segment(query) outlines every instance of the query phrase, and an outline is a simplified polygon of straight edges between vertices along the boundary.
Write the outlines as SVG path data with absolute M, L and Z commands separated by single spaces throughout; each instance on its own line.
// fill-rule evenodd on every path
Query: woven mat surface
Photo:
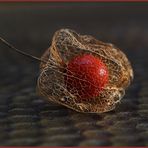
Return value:
M 130 60 L 134 69 L 135 78 L 132 84 L 126 92 L 125 96 L 115 110 L 108 113 L 104 113 L 99 115 L 93 114 L 86 114 L 78 113 L 67 108 L 56 104 L 49 104 L 36 94 L 36 84 L 39 73 L 39 62 L 27 58 L 12 51 L 0 43 L 0 145 L 17 145 L 22 146 L 26 145 L 55 146 L 101 146 L 106 145 L 119 146 L 123 146 L 127 145 L 131 146 L 148 146 L 148 60 L 148 6 L 141 5 L 129 6 L 120 4 L 102 4 L 89 3 L 81 5 L 72 3 L 54 4 L 43 4 L 39 3 L 37 4 L 0 4 L 0 35 L 18 48 L 37 56 L 40 57 L 43 53 L 50 45 L 53 34 L 55 31 L 61 28 L 71 28 L 82 34 L 90 34 L 103 41 L 113 43 L 124 51 Z

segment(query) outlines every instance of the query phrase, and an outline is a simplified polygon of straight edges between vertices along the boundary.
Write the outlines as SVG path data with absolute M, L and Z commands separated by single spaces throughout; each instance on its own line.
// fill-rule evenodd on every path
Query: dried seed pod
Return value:
M 129 85 L 133 77 L 133 71 L 131 65 L 126 56 L 122 51 L 113 45 L 98 40 L 91 36 L 87 35 L 81 35 L 72 30 L 68 29 L 61 29 L 54 34 L 51 46 L 49 48 L 43 55 L 41 59 L 48 62 L 41 62 L 40 67 L 40 75 L 38 79 L 38 89 L 39 93 L 45 97 L 50 101 L 63 105 L 79 112 L 100 113 L 109 111 L 114 109 L 116 105 L 121 99 L 125 95 L 125 90 Z

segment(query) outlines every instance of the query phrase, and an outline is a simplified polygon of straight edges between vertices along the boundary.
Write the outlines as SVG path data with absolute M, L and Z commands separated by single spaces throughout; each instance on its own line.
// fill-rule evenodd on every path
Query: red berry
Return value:
M 108 70 L 106 66 L 99 58 L 89 54 L 85 54 L 83 55 L 79 55 L 75 57 L 71 60 L 69 62 L 67 65 L 67 70 L 65 80 L 67 87 L 67 88 L 71 93 L 76 95 L 79 98 L 85 100 L 89 98 L 97 97 L 108 81 Z

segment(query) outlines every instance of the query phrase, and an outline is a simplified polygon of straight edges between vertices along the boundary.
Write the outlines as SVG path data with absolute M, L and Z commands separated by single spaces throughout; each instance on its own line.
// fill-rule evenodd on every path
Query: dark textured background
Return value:
M 121 146 L 125 145 L 140 146 L 148 146 L 148 78 L 148 51 L 148 4 L 119 4 L 89 3 L 83 4 L 69 3 L 57 3 L 19 4 L 0 4 L 0 35 L 20 49 L 40 57 L 45 50 L 49 47 L 52 36 L 55 31 L 61 28 L 71 28 L 82 34 L 90 34 L 103 41 L 108 42 L 112 42 L 122 49 L 126 53 L 130 60 L 134 69 L 135 75 L 134 81 L 127 91 L 125 96 L 115 110 L 111 112 L 98 115 L 92 114 L 81 114 L 61 106 L 47 103 L 41 98 L 36 95 L 36 83 L 39 73 L 38 62 L 17 54 L 0 43 L 0 145 L 30 145 L 79 146 L 95 146 L 106 145 Z

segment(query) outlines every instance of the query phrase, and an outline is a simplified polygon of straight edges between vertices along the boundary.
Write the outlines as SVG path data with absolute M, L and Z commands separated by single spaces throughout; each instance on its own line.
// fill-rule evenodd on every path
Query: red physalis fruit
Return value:
M 108 82 L 108 70 L 106 66 L 99 58 L 94 56 L 90 54 L 85 54 L 81 55 L 78 55 L 68 62 L 67 67 L 66 77 L 65 80 L 67 88 L 70 92 L 74 94 L 80 99 L 85 100 L 89 98 L 93 98 L 98 96 L 100 92 L 101 91 L 102 91 L 104 87 Z

